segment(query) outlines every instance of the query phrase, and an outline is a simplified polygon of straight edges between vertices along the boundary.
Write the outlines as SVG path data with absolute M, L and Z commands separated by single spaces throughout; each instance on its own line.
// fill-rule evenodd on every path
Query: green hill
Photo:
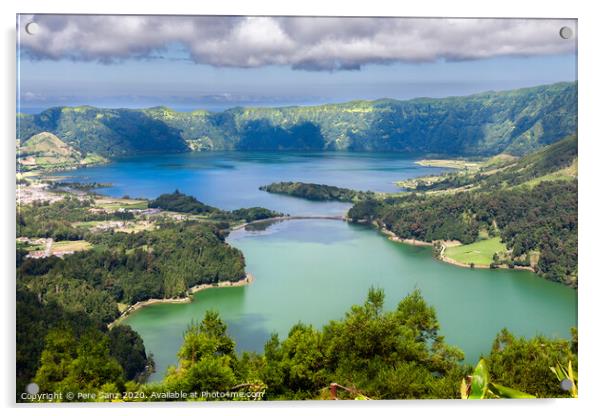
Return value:
M 58 156 L 69 156 L 73 154 L 73 149 L 62 141 L 52 133 L 42 132 L 31 137 L 21 148 L 23 153 L 27 152 L 27 153 L 35 155 L 44 154 L 50 154 Z
M 428 182 L 416 187 L 417 192 L 410 192 L 383 199 L 359 201 L 349 210 L 348 217 L 354 222 L 373 222 L 403 239 L 414 239 L 432 242 L 456 240 L 463 245 L 449 248 L 445 252 L 453 259 L 467 264 L 484 265 L 491 263 L 491 267 L 529 267 L 545 278 L 574 287 L 578 286 L 578 216 L 577 137 L 571 136 L 521 158 L 495 157 L 478 170 L 441 175 L 440 179 L 429 177 Z
M 423 98 L 404 101 L 386 99 L 302 107 L 262 108 L 235 108 L 217 113 L 203 111 L 179 112 L 163 107 L 140 110 L 124 109 L 105 109 L 90 107 L 55 107 L 36 115 L 18 114 L 18 138 L 25 143 L 33 135 L 44 131 L 51 132 L 82 153 L 92 152 L 109 157 L 147 152 L 179 152 L 193 150 L 328 150 L 383 151 L 487 156 L 503 153 L 523 155 L 575 133 L 577 116 L 577 83 L 561 83 L 502 92 L 489 92 L 468 96 L 437 99 Z
M 493 157 L 482 163 L 480 169 L 466 170 L 448 173 L 440 176 L 420 178 L 400 182 L 400 185 L 407 189 L 425 192 L 432 192 L 443 191 L 447 192 L 480 188 L 484 189 L 503 188 L 523 186 L 532 187 L 543 181 L 551 181 L 562 180 L 569 181 L 577 178 L 578 152 L 578 144 L 577 137 L 573 135 L 520 158 L 513 158 L 503 154 Z
M 48 169 L 60 169 L 89 164 L 98 163 L 106 160 L 98 155 L 91 154 L 84 156 L 77 150 L 65 143 L 54 134 L 47 132 L 42 132 L 32 136 L 22 145 L 18 147 L 17 155 L 19 170 Z

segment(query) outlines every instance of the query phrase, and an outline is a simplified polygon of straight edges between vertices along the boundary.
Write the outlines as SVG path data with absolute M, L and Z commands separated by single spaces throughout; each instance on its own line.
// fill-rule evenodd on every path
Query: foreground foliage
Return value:
M 216 312 L 208 311 L 201 322 L 191 324 L 183 337 L 183 343 L 178 353 L 178 364 L 168 369 L 164 379 L 158 383 L 138 384 L 137 380 L 152 364 L 138 335 L 128 327 L 95 328 L 88 319 L 79 320 L 53 302 L 41 304 L 26 290 L 19 290 L 18 341 L 18 391 L 23 391 L 25 382 L 34 380 L 44 392 L 95 392 L 95 400 L 106 400 L 108 393 L 118 394 L 121 400 L 135 401 L 176 400 L 273 400 L 329 399 L 332 384 L 349 387 L 339 389 L 338 399 L 408 399 L 477 397 L 568 397 L 550 367 L 571 368 L 577 362 L 575 333 L 573 341 L 553 340 L 540 336 L 529 340 L 515 337 L 505 329 L 498 335 L 489 354 L 473 369 L 462 363 L 463 354 L 458 348 L 447 345 L 439 332 L 439 326 L 434 309 L 428 305 L 418 291 L 409 294 L 391 311 L 384 311 L 384 291 L 371 288 L 364 305 L 354 305 L 341 320 L 331 321 L 320 330 L 302 323 L 295 324 L 283 340 L 275 334 L 267 341 L 262 354 L 245 352 L 240 355 L 235 352 L 235 343 L 227 333 L 227 327 Z M 46 315 L 45 321 L 32 320 L 38 313 Z M 470 387 L 463 381 L 471 373 Z M 176 396 L 172 392 L 185 392 L 186 397 Z M 34 347 L 37 352 L 23 350 Z
M 27 384 L 33 381 L 37 383 L 43 392 L 66 392 L 114 390 L 125 389 L 128 381 L 144 379 L 152 365 L 152 358 L 146 355 L 143 342 L 139 335 L 128 326 L 117 327 L 109 330 L 87 314 L 65 309 L 52 299 L 42 301 L 18 281 L 17 286 L 16 369 L 17 400 Z
M 495 383 L 491 381 L 486 361 L 482 358 L 477 365 L 473 374 L 462 381 L 460 389 L 460 392 L 463 399 L 505 398 L 526 399 L 535 398 L 535 396 Z

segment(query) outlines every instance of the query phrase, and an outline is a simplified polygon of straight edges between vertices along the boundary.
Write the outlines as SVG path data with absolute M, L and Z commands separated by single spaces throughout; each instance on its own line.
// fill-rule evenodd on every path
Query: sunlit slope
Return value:
M 122 109 L 103 109 L 91 107 L 58 107 L 49 109 L 37 115 L 18 115 L 18 136 L 23 141 L 42 131 L 51 132 L 81 152 L 94 152 L 108 157 L 149 152 L 175 152 L 193 150 L 337 150 L 429 153 L 444 155 L 459 155 L 487 156 L 503 153 L 523 155 L 575 133 L 577 114 L 577 83 L 560 83 L 502 92 L 489 92 L 468 96 L 437 99 L 423 98 L 404 101 L 386 99 L 302 107 L 260 108 L 235 108 L 217 113 L 202 110 L 182 113 L 163 107 L 142 110 Z
M 481 163 L 480 168 L 476 169 L 458 171 L 435 177 L 421 178 L 400 182 L 400 186 L 410 190 L 414 190 L 426 192 L 452 192 L 479 189 L 523 187 L 532 187 L 544 181 L 556 181 L 560 180 L 569 181 L 578 178 L 578 142 L 576 136 L 570 136 L 555 143 L 520 158 L 512 157 L 504 154 L 493 157 Z
M 44 169 L 58 169 L 102 162 L 105 159 L 94 154 L 84 155 L 73 147 L 65 143 L 54 134 L 47 132 L 41 132 L 29 138 L 27 141 L 17 148 L 18 167 L 22 170 L 32 170 L 37 168 Z

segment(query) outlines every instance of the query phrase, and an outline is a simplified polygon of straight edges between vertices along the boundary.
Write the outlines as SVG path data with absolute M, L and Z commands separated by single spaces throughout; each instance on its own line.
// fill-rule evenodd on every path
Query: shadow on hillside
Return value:
M 311 122 L 304 122 L 294 125 L 289 128 L 284 128 L 272 125 L 270 121 L 265 119 L 251 121 L 247 123 L 242 127 L 241 138 L 237 146 L 237 150 L 256 150 L 265 151 L 288 150 L 319 151 L 324 150 L 326 141 L 318 125 Z

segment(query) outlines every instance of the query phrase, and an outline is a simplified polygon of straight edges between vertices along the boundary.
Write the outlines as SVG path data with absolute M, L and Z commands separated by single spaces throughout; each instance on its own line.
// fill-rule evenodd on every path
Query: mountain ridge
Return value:
M 436 98 L 357 100 L 341 103 L 310 106 L 264 107 L 237 107 L 219 112 L 212 112 L 200 109 L 190 112 L 179 112 L 163 106 L 140 109 L 111 109 L 88 106 L 50 108 L 36 115 L 17 114 L 17 136 L 24 144 L 31 136 L 45 131 L 53 134 L 83 154 L 91 152 L 110 158 L 152 152 L 181 152 L 203 150 L 319 151 L 323 150 L 374 151 L 409 153 L 433 153 L 468 156 L 488 156 L 504 152 L 516 155 L 524 155 L 576 132 L 577 120 L 577 82 L 552 84 L 499 92 L 484 92 L 467 96 Z

